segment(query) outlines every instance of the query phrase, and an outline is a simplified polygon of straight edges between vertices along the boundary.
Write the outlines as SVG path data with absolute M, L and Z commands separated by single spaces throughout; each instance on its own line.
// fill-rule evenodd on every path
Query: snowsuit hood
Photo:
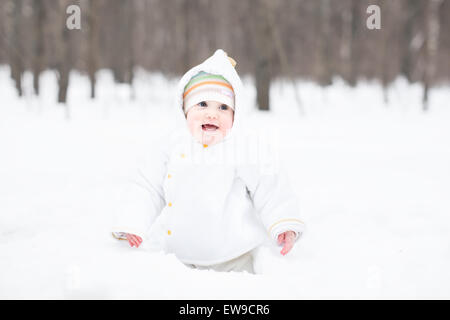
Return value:
M 176 128 L 186 130 L 190 133 L 188 130 L 186 119 L 183 109 L 183 95 L 185 87 L 192 77 L 203 71 L 209 73 L 222 76 L 230 83 L 233 88 L 235 96 L 235 103 L 234 120 L 233 125 L 228 134 L 224 137 L 223 141 L 230 139 L 241 128 L 242 124 L 241 113 L 242 115 L 244 97 L 243 84 L 238 74 L 229 59 L 226 52 L 219 48 L 215 53 L 200 64 L 192 68 L 185 73 L 179 81 L 177 85 L 174 104 L 176 120 Z

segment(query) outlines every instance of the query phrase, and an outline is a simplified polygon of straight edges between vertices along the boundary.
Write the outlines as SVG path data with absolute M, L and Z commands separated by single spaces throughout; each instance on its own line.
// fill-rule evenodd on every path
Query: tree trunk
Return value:
M 389 101 L 388 88 L 389 83 L 390 79 L 389 75 L 390 65 L 392 58 L 389 53 L 390 41 L 390 34 L 387 29 L 382 29 L 378 31 L 381 32 L 381 46 L 380 50 L 381 58 L 381 65 L 380 69 L 381 73 L 379 76 L 381 80 L 383 95 L 383 100 L 385 105 L 387 106 Z M 390 13 L 389 7 L 383 19 L 385 25 L 389 25 L 390 21 Z M 389 6 L 389 4 L 386 5 Z
M 330 0 L 321 0 L 319 7 L 318 5 L 320 21 L 319 30 L 317 57 L 316 69 L 317 79 L 319 83 L 324 86 L 330 85 L 332 82 L 332 74 L 330 66 L 331 57 L 330 56 L 331 52 L 330 45 L 331 47 L 330 40 Z
M 22 12 L 22 7 L 23 5 L 22 0 L 17 0 L 13 2 L 14 4 L 13 17 L 13 21 L 11 44 L 11 76 L 14 81 L 19 97 L 23 97 L 22 82 L 22 77 L 24 70 L 24 66 L 23 57 L 24 51 L 21 44 L 22 38 L 22 29 L 21 25 L 23 21 L 21 20 Z
M 403 29 L 403 37 L 402 53 L 403 59 L 401 59 L 400 73 L 406 77 L 409 82 L 413 82 L 413 76 L 412 78 L 414 64 L 413 60 L 414 50 L 412 43 L 414 36 L 413 30 L 414 24 L 417 20 L 420 9 L 420 5 L 419 0 L 410 0 L 405 3 L 404 9 L 406 13 L 406 17 Z
M 130 98 L 134 100 L 135 98 L 135 94 L 133 84 L 134 77 L 135 57 L 135 51 L 136 51 L 134 46 L 135 44 L 133 40 L 136 32 L 136 17 L 135 4 L 133 1 L 128 4 L 127 12 L 128 16 L 129 34 L 128 39 L 129 41 L 127 50 L 128 50 L 127 72 L 128 76 L 128 82 L 130 86 Z
M 425 73 L 424 78 L 423 104 L 423 111 L 427 111 L 429 108 L 429 90 L 431 86 L 435 76 L 436 72 L 436 61 L 437 53 L 439 46 L 439 31 L 440 27 L 439 18 L 439 9 L 444 0 L 430 0 L 427 4 L 426 24 L 427 28 L 426 51 Z
M 72 65 L 71 47 L 69 31 L 64 25 L 62 32 L 62 36 L 60 44 L 60 50 L 59 61 L 57 69 L 58 73 L 58 103 L 67 103 L 67 95 L 69 84 L 69 76 Z
M 271 59 L 273 50 L 272 39 L 267 36 L 270 32 L 270 27 L 268 19 L 268 9 L 264 0 L 258 0 L 255 9 L 256 13 L 255 30 L 255 35 L 256 55 L 255 59 L 256 63 L 255 76 L 257 102 L 259 110 L 270 110 L 270 87 L 272 75 L 271 64 Z
M 274 51 L 278 57 L 281 67 L 281 73 L 290 79 L 292 83 L 295 96 L 299 109 L 300 113 L 304 115 L 304 112 L 299 94 L 296 85 L 293 71 L 289 64 L 288 59 L 285 48 L 283 44 L 281 36 L 279 31 L 277 25 L 274 15 L 276 10 L 275 5 L 277 5 L 276 1 L 269 0 L 265 0 L 264 4 L 265 4 L 267 20 L 270 33 L 269 41 L 272 49 L 269 51 Z M 272 52 L 269 52 L 269 67 L 267 73 L 269 78 L 261 84 L 261 91 L 267 90 L 267 97 L 262 97 L 261 100 L 269 101 L 270 97 L 269 93 L 270 91 L 271 73 L 270 68 L 271 56 Z M 266 74 L 262 74 L 259 78 L 264 79 L 265 75 Z M 266 90 L 265 86 L 268 86 Z
M 43 69 L 44 61 L 44 32 L 43 30 L 44 26 L 45 14 L 45 10 L 43 0 L 33 0 L 33 9 L 35 21 L 35 29 L 34 31 L 35 35 L 34 44 L 34 48 L 33 73 L 33 86 L 35 94 L 39 95 L 40 91 L 39 78 L 41 73 Z
M 423 111 L 427 111 L 429 108 L 429 90 L 434 80 L 435 75 L 436 71 L 436 67 L 437 53 L 439 45 L 439 36 L 440 28 L 439 13 L 440 7 L 444 0 L 431 0 L 427 2 L 426 23 L 426 59 L 424 77 Z
M 66 103 L 67 99 L 67 94 L 69 83 L 69 69 L 64 67 L 59 69 L 59 73 L 58 86 L 59 87 L 58 92 L 58 103 Z
M 257 62 L 256 67 L 255 78 L 256 82 L 257 102 L 259 110 L 269 110 L 270 108 L 269 101 L 270 103 L 270 89 L 271 77 L 269 67 L 269 61 L 259 56 L 258 64 Z
M 349 82 L 351 86 L 355 86 L 358 79 L 358 66 L 360 65 L 358 48 L 357 43 L 358 45 L 358 29 L 361 23 L 360 1 L 361 0 L 352 0 L 351 8 L 352 12 L 351 27 L 351 46 L 350 44 L 351 57 L 349 63 L 350 70 L 349 75 Z
M 98 21 L 97 23 L 98 15 L 98 0 L 89 2 L 88 25 L 89 30 L 88 35 L 88 53 L 87 64 L 88 74 L 90 81 L 90 95 L 91 99 L 94 99 L 96 95 L 96 73 L 98 66 L 98 60 L 99 52 L 98 43 L 99 39 L 98 34 Z

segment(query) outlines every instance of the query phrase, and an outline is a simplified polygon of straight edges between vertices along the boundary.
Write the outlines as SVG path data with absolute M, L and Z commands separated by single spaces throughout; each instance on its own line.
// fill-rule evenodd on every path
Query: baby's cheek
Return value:
M 224 124 L 225 124 L 224 126 L 226 130 L 230 130 L 232 128 L 234 120 L 234 112 L 233 112 L 225 119 Z
M 193 133 L 193 135 L 199 130 L 196 130 L 198 126 L 198 117 L 195 113 L 191 112 L 194 110 L 190 110 L 188 113 L 187 118 L 187 125 L 192 135 Z
M 230 131 L 231 127 L 232 126 L 228 123 L 222 125 L 220 130 L 221 130 L 222 135 L 224 136 Z

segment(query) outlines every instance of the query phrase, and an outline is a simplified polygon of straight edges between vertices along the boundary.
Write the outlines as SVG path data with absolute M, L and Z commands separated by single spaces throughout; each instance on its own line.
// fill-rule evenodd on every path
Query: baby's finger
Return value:
M 140 243 L 140 241 L 139 241 L 137 236 L 134 235 L 132 238 L 133 238 L 133 242 L 136 247 L 139 247 Z
M 134 247 L 132 246 L 136 245 L 136 243 L 133 235 L 127 235 L 127 239 L 131 247 Z
M 288 240 L 293 241 L 294 241 L 296 236 L 295 232 L 291 231 L 287 232 L 286 238 L 287 242 Z
M 281 249 L 281 254 L 285 255 L 286 254 L 291 250 L 294 245 L 295 241 L 295 234 L 292 232 L 287 232 L 285 244 L 282 250 Z
M 286 241 L 286 242 L 283 248 L 280 253 L 283 255 L 285 255 L 291 250 L 293 246 L 293 242 L 289 241 Z
M 278 245 L 280 245 L 284 242 L 285 238 L 285 233 L 283 233 L 279 235 L 278 238 Z

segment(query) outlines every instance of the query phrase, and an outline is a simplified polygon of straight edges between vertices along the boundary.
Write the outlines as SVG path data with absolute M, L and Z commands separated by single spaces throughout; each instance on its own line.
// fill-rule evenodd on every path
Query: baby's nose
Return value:
M 217 116 L 218 116 L 216 111 L 208 110 L 206 114 L 206 117 L 209 118 L 217 118 Z

